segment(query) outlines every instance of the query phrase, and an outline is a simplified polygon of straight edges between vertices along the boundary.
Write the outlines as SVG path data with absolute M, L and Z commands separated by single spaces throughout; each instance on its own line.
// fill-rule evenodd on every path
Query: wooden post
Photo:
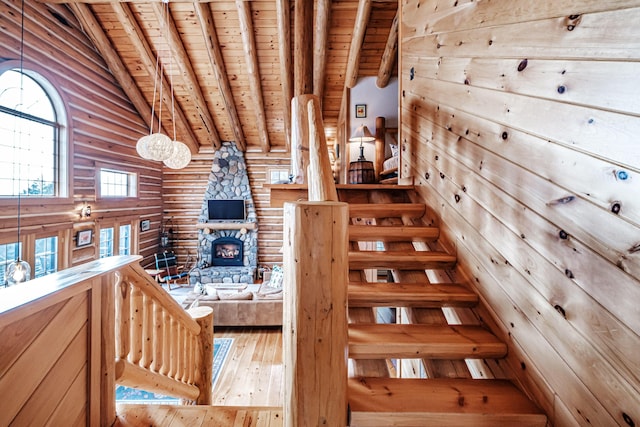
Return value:
M 285 390 L 284 406 L 285 426 L 345 426 L 347 421 L 347 334 L 346 293 L 348 277 L 348 204 L 339 202 L 297 202 L 284 204 L 284 233 L 285 239 L 283 249 L 285 275 L 284 288 L 283 339 L 284 350 Z
M 291 102 L 292 123 L 291 124 L 292 139 L 291 156 L 291 166 L 294 183 L 302 184 L 307 182 L 307 170 L 309 163 L 309 125 L 307 104 L 310 100 L 317 99 L 316 95 L 308 94 L 294 97 Z
M 213 330 L 214 328 L 214 322 L 213 309 L 210 307 L 201 306 L 187 310 L 191 316 L 201 327 L 198 339 L 198 353 L 196 357 L 199 369 L 196 375 L 196 385 L 200 391 L 196 404 L 201 405 L 212 405 L 213 354 L 214 342 Z
M 380 180 L 380 174 L 382 171 L 382 166 L 385 159 L 385 136 L 386 132 L 385 125 L 385 117 L 376 117 L 375 124 L 376 127 L 375 132 L 376 141 L 375 139 L 375 153 L 374 170 L 376 182 Z

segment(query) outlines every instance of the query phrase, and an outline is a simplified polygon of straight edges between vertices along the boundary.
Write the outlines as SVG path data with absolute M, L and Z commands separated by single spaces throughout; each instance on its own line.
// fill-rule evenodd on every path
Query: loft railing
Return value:
M 182 308 L 147 275 L 139 264 L 140 256 L 117 256 L 94 261 L 0 291 L 0 396 L 0 425 L 112 425 L 115 420 L 115 382 L 161 392 L 201 403 L 210 403 L 213 329 L 211 313 L 196 313 L 197 321 L 186 315 Z
M 283 328 L 285 391 L 283 414 L 285 426 L 347 425 L 347 333 L 346 296 L 348 273 L 348 205 L 337 201 L 337 194 L 330 167 L 318 99 L 313 95 L 303 95 L 293 99 L 292 150 L 298 150 L 296 165 L 304 165 L 307 157 L 308 202 L 289 202 L 284 204 L 283 264 L 285 269 Z
M 190 313 L 186 312 L 172 297 L 140 268 L 133 268 L 125 274 L 118 274 L 119 279 L 115 286 L 115 383 L 148 391 L 165 394 L 200 404 L 211 404 L 211 389 L 213 350 L 213 336 L 212 309 L 205 307 L 199 308 Z

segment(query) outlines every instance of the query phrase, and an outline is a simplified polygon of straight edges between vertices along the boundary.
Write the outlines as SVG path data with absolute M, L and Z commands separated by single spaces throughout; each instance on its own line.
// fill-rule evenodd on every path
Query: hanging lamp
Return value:
M 171 96 L 171 109 L 173 128 L 173 140 L 169 137 L 161 133 L 162 103 L 162 82 L 163 70 L 159 60 L 159 53 L 156 59 L 156 65 L 154 77 L 154 89 L 150 125 L 150 134 L 142 137 L 137 141 L 136 150 L 141 157 L 149 160 L 162 161 L 168 167 L 174 169 L 180 169 L 186 167 L 191 160 L 191 153 L 188 147 L 183 143 L 176 140 L 174 95 L 173 88 L 173 72 L 169 71 L 171 82 L 170 86 Z M 153 132 L 154 113 L 156 96 L 158 85 L 160 86 L 159 91 L 159 105 L 158 132 Z M 163 20 L 160 24 L 164 27 L 165 31 L 164 36 L 168 40 L 168 21 L 169 9 L 168 0 L 162 0 L 165 4 Z M 172 66 L 173 60 L 172 54 L 170 52 L 170 66 Z
M 21 208 L 21 191 L 20 184 L 21 180 L 20 169 L 18 171 L 17 218 L 17 249 L 16 260 L 10 263 L 7 267 L 5 274 L 5 281 L 8 287 L 14 285 L 30 280 L 31 276 L 31 268 L 28 263 L 20 258 L 21 247 L 20 232 Z M 24 80 L 24 69 L 23 65 L 24 59 L 24 0 L 21 1 L 21 29 L 20 52 L 20 108 L 24 106 L 23 102 Z M 24 120 L 20 120 L 19 138 L 21 139 L 23 132 L 22 128 Z M 20 165 L 19 160 L 17 165 Z

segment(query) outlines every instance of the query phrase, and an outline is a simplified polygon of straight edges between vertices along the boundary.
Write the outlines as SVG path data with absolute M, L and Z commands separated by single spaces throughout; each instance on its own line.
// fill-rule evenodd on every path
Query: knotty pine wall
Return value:
M 443 235 L 459 257 L 459 272 L 480 294 L 487 308 L 486 318 L 509 342 L 509 365 L 521 384 L 545 410 L 555 426 L 600 425 L 640 426 L 640 146 L 637 138 L 640 130 L 640 47 L 640 1 L 545 0 L 541 1 L 402 0 L 400 39 L 402 177 L 414 177 L 420 196 L 433 208 L 433 219 L 443 225 Z
M 118 85 L 66 6 L 26 1 L 24 25 L 24 68 L 36 71 L 48 79 L 58 90 L 65 104 L 68 123 L 70 147 L 70 197 L 56 200 L 21 198 L 21 235 L 25 251 L 29 252 L 36 237 L 59 235 L 61 243 L 59 269 L 98 258 L 98 239 L 94 236 L 92 245 L 77 249 L 73 239 L 77 230 L 91 228 L 97 233 L 99 226 L 131 224 L 136 230 L 140 219 L 151 219 L 151 230 L 142 234 L 134 239 L 134 254 L 139 243 L 147 260 L 152 260 L 159 241 L 159 229 L 162 217 L 162 171 L 158 162 L 145 161 L 136 154 L 134 142 L 148 131 L 147 119 L 141 119 Z M 138 173 L 138 197 L 134 199 L 116 200 L 96 199 L 97 171 L 100 166 L 118 168 Z M 0 61 L 19 60 L 20 46 L 20 0 L 0 2 Z M 0 243 L 16 242 L 17 204 L 15 199 L 0 199 Z M 80 220 L 79 211 L 85 202 L 92 206 L 91 220 Z

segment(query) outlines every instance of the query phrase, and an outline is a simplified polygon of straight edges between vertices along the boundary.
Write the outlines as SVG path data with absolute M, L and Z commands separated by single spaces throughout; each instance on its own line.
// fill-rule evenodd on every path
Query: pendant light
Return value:
M 21 202 L 21 190 L 20 185 L 21 181 L 20 170 L 18 171 L 17 218 L 17 249 L 16 260 L 8 265 L 5 274 L 5 279 L 8 287 L 14 285 L 30 280 L 31 272 L 31 266 L 25 261 L 20 259 L 20 247 L 21 243 L 20 238 Z M 21 1 L 21 29 L 20 52 L 20 107 L 23 108 L 24 73 L 23 71 L 24 49 L 24 0 Z M 21 140 L 23 132 L 22 128 L 24 121 L 20 119 L 19 139 Z M 18 165 L 21 165 L 18 160 Z
M 186 167 L 191 160 L 191 153 L 188 147 L 183 143 L 176 140 L 174 96 L 173 87 L 173 72 L 169 71 L 171 81 L 170 85 L 171 97 L 171 110 L 173 126 L 173 140 L 169 137 L 160 132 L 161 127 L 162 109 L 162 93 L 163 69 L 159 62 L 159 52 L 156 59 L 156 65 L 154 77 L 154 89 L 150 125 L 150 134 L 146 135 L 139 139 L 136 145 L 136 150 L 141 157 L 151 160 L 162 161 L 168 167 L 174 169 L 180 169 Z M 158 132 L 153 133 L 154 112 L 156 95 L 159 83 L 159 101 Z M 168 0 L 162 0 L 165 4 L 163 20 L 160 24 L 165 30 L 165 39 L 168 39 L 168 19 L 169 11 Z M 171 67 L 173 63 L 173 58 L 171 52 L 169 62 Z

